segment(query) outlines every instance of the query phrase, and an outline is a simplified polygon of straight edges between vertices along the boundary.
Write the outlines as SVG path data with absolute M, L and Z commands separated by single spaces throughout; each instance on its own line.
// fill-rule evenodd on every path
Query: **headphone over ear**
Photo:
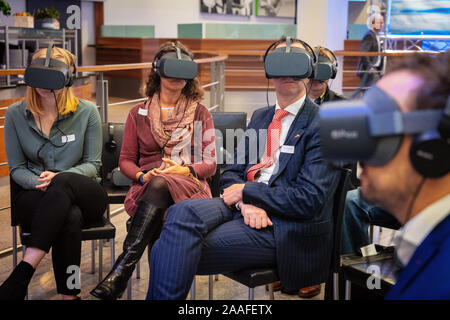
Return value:
M 426 131 L 415 136 L 410 149 L 410 159 L 415 170 L 425 177 L 430 178 L 438 178 L 443 176 L 450 172 L 450 96 L 449 94 L 442 117 L 436 129 Z
M 337 58 L 333 52 L 333 51 L 327 48 L 319 46 L 318 45 L 315 49 L 315 53 L 318 61 L 317 62 L 315 70 L 315 77 L 319 76 L 318 79 L 313 79 L 316 80 L 329 80 L 327 79 L 321 79 L 324 77 L 320 77 L 320 72 L 322 68 L 326 69 L 330 68 L 331 73 L 330 74 L 329 79 L 335 79 L 336 76 L 338 71 L 338 62 Z M 325 50 L 330 53 L 333 57 L 333 61 L 327 57 L 325 56 L 320 56 L 320 51 L 321 49 Z M 324 72 L 328 74 L 329 71 Z

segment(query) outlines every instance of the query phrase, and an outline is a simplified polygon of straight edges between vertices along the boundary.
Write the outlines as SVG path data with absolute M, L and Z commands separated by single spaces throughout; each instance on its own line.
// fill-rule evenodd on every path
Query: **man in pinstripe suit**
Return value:
M 286 288 L 300 288 L 325 282 L 329 272 L 332 243 L 332 215 L 333 197 L 339 178 L 338 170 L 329 166 L 324 160 L 321 153 L 318 123 L 318 107 L 305 94 L 309 79 L 295 80 L 291 77 L 273 78 L 277 101 L 275 106 L 262 108 L 254 112 L 245 135 L 241 140 L 245 154 L 236 153 L 233 164 L 228 166 L 221 177 L 220 186 L 223 198 L 185 200 L 169 208 L 161 235 L 152 249 L 150 257 L 150 280 L 147 299 L 185 299 L 195 275 L 226 273 L 246 268 L 277 267 L 281 281 Z M 256 144 L 260 157 L 253 160 L 250 150 Z M 258 132 L 267 130 L 271 143 L 266 143 Z M 298 41 L 291 44 L 306 49 L 304 45 Z M 277 47 L 286 47 L 285 40 L 281 40 Z M 278 136 L 269 134 L 273 128 L 277 129 Z

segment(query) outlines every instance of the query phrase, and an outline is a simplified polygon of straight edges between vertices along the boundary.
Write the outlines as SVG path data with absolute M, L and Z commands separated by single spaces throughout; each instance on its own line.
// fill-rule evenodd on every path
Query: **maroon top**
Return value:
M 145 110 L 145 101 L 133 107 L 130 111 L 127 118 L 125 126 L 122 145 L 119 162 L 119 166 L 122 173 L 133 181 L 125 200 L 124 207 L 128 214 L 133 215 L 139 200 L 145 190 L 148 183 L 143 185 L 138 181 L 136 181 L 136 174 L 140 171 L 160 167 L 162 155 L 161 148 L 155 141 L 151 132 L 150 121 L 146 112 L 139 113 L 139 110 Z M 216 156 L 214 130 L 213 120 L 211 115 L 205 106 L 198 104 L 195 112 L 194 121 L 201 125 L 201 133 L 195 134 L 191 138 L 191 163 L 185 165 L 190 165 L 194 170 L 197 177 L 201 184 L 201 189 L 193 179 L 187 176 L 176 174 L 160 174 L 168 183 L 170 193 L 175 203 L 186 199 L 201 198 L 211 198 L 211 192 L 208 184 L 206 178 L 213 176 L 216 170 Z M 201 140 L 201 145 L 202 157 L 197 156 L 200 161 L 194 162 L 194 156 L 195 146 L 200 141 L 194 142 L 194 137 Z

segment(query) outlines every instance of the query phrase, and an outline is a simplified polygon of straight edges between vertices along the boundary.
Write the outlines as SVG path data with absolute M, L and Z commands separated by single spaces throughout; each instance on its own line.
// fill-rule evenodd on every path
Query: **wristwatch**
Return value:
M 241 211 L 240 207 L 238 206 L 243 202 L 241 201 L 237 201 L 239 202 L 235 203 L 235 207 L 237 211 Z

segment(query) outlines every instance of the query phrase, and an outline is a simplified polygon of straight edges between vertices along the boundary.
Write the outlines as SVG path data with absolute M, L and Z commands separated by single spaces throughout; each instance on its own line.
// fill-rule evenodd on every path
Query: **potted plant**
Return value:
M 51 8 L 37 9 L 34 15 L 35 19 L 36 19 L 36 23 L 39 28 L 55 29 L 59 29 L 60 27 L 59 20 L 58 22 L 59 16 L 59 12 L 53 7 L 49 7 Z
M 1 13 L 2 11 L 3 15 L 8 16 L 11 14 L 11 8 L 9 4 L 4 0 L 0 0 L 0 11 Z

